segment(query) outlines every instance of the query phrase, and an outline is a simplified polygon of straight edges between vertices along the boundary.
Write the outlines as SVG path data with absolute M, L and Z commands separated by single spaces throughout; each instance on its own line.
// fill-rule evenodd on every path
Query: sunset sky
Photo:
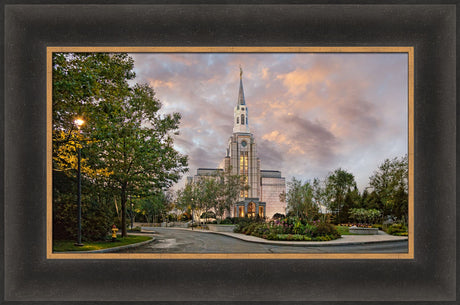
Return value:
M 182 114 L 180 135 L 176 137 L 175 146 L 180 152 L 189 156 L 189 175 L 194 175 L 198 167 L 216 167 L 225 155 L 227 142 L 233 128 L 233 109 L 237 102 L 239 83 L 239 65 L 243 67 L 243 83 L 246 102 L 249 112 L 249 128 L 255 137 L 262 169 L 280 170 L 288 182 L 294 176 L 302 181 L 326 177 L 328 173 L 340 167 L 354 174 L 361 192 L 368 185 L 369 177 L 386 158 L 400 157 L 407 154 L 408 139 L 407 134 L 408 119 L 407 54 L 401 53 L 211 53 L 138 53 L 131 55 L 135 61 L 136 83 L 150 83 L 163 105 L 162 111 L 166 113 L 178 112 Z

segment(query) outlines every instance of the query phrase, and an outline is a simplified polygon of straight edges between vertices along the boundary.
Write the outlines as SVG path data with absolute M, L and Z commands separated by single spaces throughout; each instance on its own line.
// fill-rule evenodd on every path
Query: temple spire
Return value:
M 240 84 L 238 98 L 238 105 L 245 105 L 245 102 L 244 93 L 242 79 L 243 71 L 240 65 Z
M 248 120 L 248 110 L 245 101 L 243 86 L 242 79 L 243 71 L 240 64 L 240 83 L 238 96 L 238 100 L 237 104 L 234 109 L 234 123 L 233 132 L 236 133 L 249 133 Z

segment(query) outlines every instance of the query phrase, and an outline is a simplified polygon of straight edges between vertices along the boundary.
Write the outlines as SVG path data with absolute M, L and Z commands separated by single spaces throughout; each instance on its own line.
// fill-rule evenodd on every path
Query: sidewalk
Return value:
M 253 236 L 238 233 L 222 232 L 217 232 L 206 230 L 194 229 L 193 232 L 196 232 L 212 234 L 218 234 L 238 239 L 249 242 L 274 245 L 297 246 L 310 246 L 314 247 L 323 246 L 330 246 L 353 245 L 376 243 L 381 243 L 399 241 L 408 240 L 408 237 L 402 236 L 393 236 L 381 231 L 380 230 L 378 235 L 342 235 L 342 237 L 338 239 L 330 241 L 282 241 L 268 240 Z M 189 227 L 187 228 L 173 227 L 163 228 L 160 229 L 183 230 L 192 231 Z M 155 231 L 156 227 L 142 227 L 142 231 Z

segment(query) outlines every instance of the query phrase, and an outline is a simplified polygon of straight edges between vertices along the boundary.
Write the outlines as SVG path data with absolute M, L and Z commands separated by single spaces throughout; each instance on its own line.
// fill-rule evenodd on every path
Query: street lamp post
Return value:
M 192 204 L 191 209 L 192 223 L 192 230 L 194 229 L 193 224 L 194 226 L 194 215 L 193 202 L 193 198 L 191 198 Z
M 77 173 L 78 179 L 78 184 L 77 199 L 78 219 L 78 228 L 77 241 L 76 246 L 83 246 L 82 242 L 81 241 L 81 147 L 79 144 L 78 149 L 78 175 Z M 74 122 L 76 125 L 79 131 L 84 122 L 82 119 L 76 119 Z
M 134 210 L 134 205 L 131 201 L 131 230 L 133 229 L 134 215 L 135 217 Z

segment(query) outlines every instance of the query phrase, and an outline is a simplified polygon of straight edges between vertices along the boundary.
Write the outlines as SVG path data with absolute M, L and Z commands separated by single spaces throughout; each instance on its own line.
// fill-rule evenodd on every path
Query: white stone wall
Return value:
M 265 214 L 267 218 L 271 218 L 275 213 L 285 214 L 286 203 L 280 201 L 279 197 L 282 192 L 286 190 L 285 178 L 272 178 L 262 177 L 261 193 L 262 195 L 259 201 L 266 202 L 266 210 Z

